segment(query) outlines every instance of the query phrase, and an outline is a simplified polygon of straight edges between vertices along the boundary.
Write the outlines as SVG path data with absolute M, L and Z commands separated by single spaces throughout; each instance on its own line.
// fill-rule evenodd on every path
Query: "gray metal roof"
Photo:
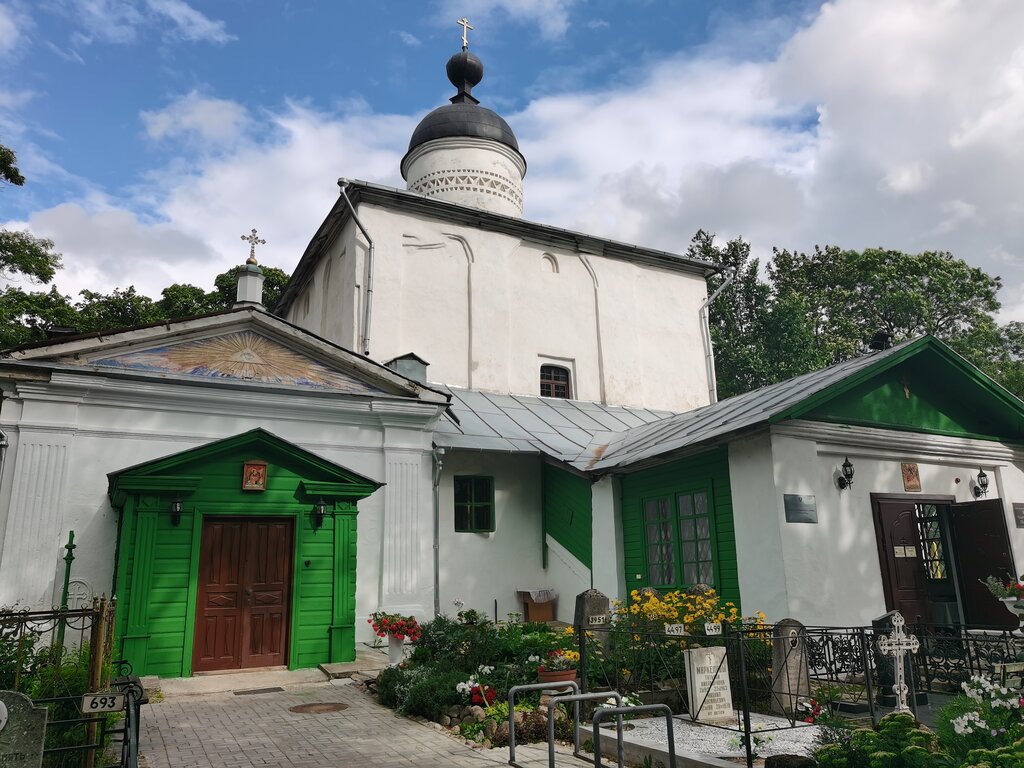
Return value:
M 457 421 L 445 416 L 439 421 L 434 437 L 435 445 L 448 448 L 510 452 L 542 453 L 567 462 L 574 462 L 597 435 L 608 436 L 633 427 L 649 424 L 672 416 L 672 412 L 615 406 L 607 406 L 590 402 L 519 395 L 509 395 L 431 385 L 451 395 L 450 411 Z
M 899 352 L 913 341 L 906 342 L 886 350 L 854 359 L 681 414 L 570 400 L 491 393 L 431 385 L 451 395 L 450 411 L 459 423 L 447 417 L 440 420 L 433 442 L 446 448 L 545 454 L 575 466 L 578 470 L 602 472 L 652 461 L 657 457 L 754 429 L 780 413 L 832 385 Z
M 579 469 L 599 471 L 632 465 L 757 427 L 776 415 L 840 381 L 897 353 L 914 341 L 907 341 L 883 351 L 856 358 L 804 375 L 755 390 L 688 412 L 676 415 L 658 422 L 606 436 L 599 434 L 573 462 Z

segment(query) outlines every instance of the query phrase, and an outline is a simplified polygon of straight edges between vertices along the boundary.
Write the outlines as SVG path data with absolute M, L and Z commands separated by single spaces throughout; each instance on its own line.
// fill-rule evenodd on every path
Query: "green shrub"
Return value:
M 938 768 L 950 765 L 947 755 L 938 751 L 934 734 L 920 727 L 911 715 L 894 713 L 883 718 L 875 728 L 859 728 L 852 731 L 847 741 L 830 744 L 817 750 L 814 757 L 822 768 Z
M 377 695 L 381 704 L 394 709 L 398 709 L 404 701 L 412 675 L 406 668 L 399 666 L 390 666 L 380 671 L 377 678 Z
M 456 689 L 457 684 L 465 680 L 465 674 L 458 670 L 433 666 L 413 671 L 404 698 L 398 707 L 400 713 L 411 716 L 421 716 L 433 720 L 444 714 L 448 707 L 464 703 L 464 697 Z

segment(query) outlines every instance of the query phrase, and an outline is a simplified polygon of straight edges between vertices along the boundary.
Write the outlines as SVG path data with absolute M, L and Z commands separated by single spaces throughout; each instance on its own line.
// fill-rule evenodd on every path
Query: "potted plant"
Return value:
M 397 614 L 378 611 L 373 613 L 368 620 L 377 636 L 383 638 L 388 637 L 388 657 L 389 665 L 394 666 L 402 661 L 404 653 L 403 647 L 406 639 L 413 643 L 418 641 L 422 633 L 422 629 L 414 616 L 404 616 Z
M 538 668 L 539 681 L 543 683 L 575 681 L 577 676 L 577 668 L 579 661 L 579 652 L 569 649 L 556 649 L 548 652 L 542 663 Z
M 992 595 L 1004 603 L 1007 610 L 1024 620 L 1024 574 L 1018 578 L 1004 581 L 994 576 L 987 577 L 984 582 Z

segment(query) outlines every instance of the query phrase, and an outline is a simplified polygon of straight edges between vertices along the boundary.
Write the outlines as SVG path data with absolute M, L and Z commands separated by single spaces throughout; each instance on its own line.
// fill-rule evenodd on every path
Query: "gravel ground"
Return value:
M 743 746 L 738 743 L 740 731 L 734 726 L 728 729 L 703 725 L 693 722 L 687 718 L 675 717 L 673 723 L 676 751 L 703 754 L 725 757 L 734 757 L 746 755 Z M 758 746 L 757 753 L 763 757 L 775 754 L 810 754 L 813 749 L 818 726 L 801 724 L 797 727 L 790 727 L 789 721 L 783 718 L 759 715 L 751 715 L 751 729 L 765 741 Z M 634 728 L 624 734 L 626 741 L 640 741 L 662 745 L 668 742 L 664 718 L 650 718 L 630 721 Z M 760 734 L 756 732 L 775 728 L 783 728 Z

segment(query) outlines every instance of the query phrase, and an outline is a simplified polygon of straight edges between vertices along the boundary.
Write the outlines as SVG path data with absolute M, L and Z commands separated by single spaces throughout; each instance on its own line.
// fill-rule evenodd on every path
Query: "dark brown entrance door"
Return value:
M 922 555 L 917 526 L 916 499 L 877 498 L 873 499 L 875 510 L 875 523 L 887 610 L 899 610 L 908 622 L 924 621 L 929 623 L 932 619 L 928 595 L 925 571 L 921 561 Z
M 1016 628 L 1018 624 L 1017 618 L 992 596 L 982 581 L 991 574 L 1001 579 L 1007 579 L 1017 575 L 1012 558 L 1002 503 L 998 498 L 952 505 L 950 516 L 951 539 L 955 544 L 957 577 L 960 585 L 964 617 L 967 624 Z
M 291 521 L 286 519 L 210 517 L 204 519 L 201 542 L 193 666 L 195 672 L 274 666 L 286 664 L 292 566 L 293 532 Z

